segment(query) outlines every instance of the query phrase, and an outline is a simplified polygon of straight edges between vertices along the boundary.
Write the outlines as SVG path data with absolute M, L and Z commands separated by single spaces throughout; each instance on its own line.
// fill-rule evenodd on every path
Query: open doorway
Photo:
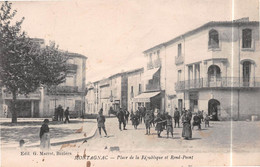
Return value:
M 211 120 L 216 121 L 218 121 L 219 120 L 218 115 L 219 114 L 220 102 L 218 100 L 214 99 L 210 99 L 208 103 L 208 115 L 210 116 Z

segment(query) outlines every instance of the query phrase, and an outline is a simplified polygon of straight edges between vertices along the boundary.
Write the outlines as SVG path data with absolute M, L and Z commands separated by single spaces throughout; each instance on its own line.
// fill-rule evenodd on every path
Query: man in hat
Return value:
M 119 122 L 119 129 L 122 130 L 121 127 L 122 122 L 123 124 L 123 129 L 126 130 L 125 126 L 126 127 L 125 117 L 125 113 L 122 109 L 121 107 L 120 109 L 117 113 L 117 117 Z
M 176 107 L 175 109 L 174 116 L 174 120 L 175 124 L 174 128 L 176 128 L 176 124 L 178 124 L 178 129 L 179 127 L 179 125 L 180 113 Z
M 69 108 L 68 106 L 64 113 L 65 117 L 65 119 L 64 123 L 68 122 L 69 123 L 70 123 L 69 118 Z

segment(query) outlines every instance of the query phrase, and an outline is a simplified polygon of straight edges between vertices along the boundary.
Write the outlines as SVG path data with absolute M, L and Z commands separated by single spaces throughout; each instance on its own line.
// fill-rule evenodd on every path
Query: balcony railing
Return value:
M 216 78 L 210 78 L 212 79 L 206 78 L 201 78 L 193 80 L 180 81 L 175 84 L 175 90 L 179 91 L 184 90 L 194 89 L 207 88 L 260 88 L 260 78 L 250 78 L 249 81 L 246 81 L 242 79 L 244 78 L 234 77 L 218 77 Z
M 78 87 L 76 86 L 57 86 L 56 88 L 54 87 L 48 89 L 48 93 L 51 94 L 58 94 L 73 93 L 78 93 Z
M 175 64 L 177 65 L 185 63 L 184 62 L 184 57 L 182 56 L 176 56 L 175 59 Z

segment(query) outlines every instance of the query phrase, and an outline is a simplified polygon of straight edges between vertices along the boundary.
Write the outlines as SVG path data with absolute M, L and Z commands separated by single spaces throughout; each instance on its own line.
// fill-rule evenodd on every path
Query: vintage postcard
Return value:
M 0 16 L 0 141 L 0 162 L 3 167 L 25 166 L 30 167 L 46 166 L 55 167 L 118 167 L 164 167 L 179 166 L 183 167 L 204 166 L 260 166 L 260 57 L 259 0 L 103 0 L 75 0 L 53 1 L 1 1 Z

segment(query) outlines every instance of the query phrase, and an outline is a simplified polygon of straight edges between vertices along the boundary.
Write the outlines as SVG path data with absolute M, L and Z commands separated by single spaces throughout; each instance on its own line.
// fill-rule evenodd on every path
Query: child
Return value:
M 50 138 L 49 129 L 48 125 L 49 121 L 48 119 L 45 119 L 41 127 L 40 132 L 40 148 L 43 150 L 48 150 L 50 147 Z
M 205 123 L 205 129 L 207 124 L 208 128 L 209 126 L 209 121 L 210 119 L 207 113 L 204 119 Z
M 173 139 L 173 132 L 172 117 L 170 115 L 169 116 L 167 112 L 166 114 L 166 123 L 167 137 L 167 139 L 169 135 L 169 131 L 171 134 Z
M 105 127 L 105 118 L 103 114 L 103 109 L 101 108 L 99 112 L 99 114 L 97 118 L 98 127 L 99 131 L 100 137 L 102 137 L 101 134 L 101 128 L 102 128 L 105 134 L 105 137 L 107 137 L 107 133 Z

